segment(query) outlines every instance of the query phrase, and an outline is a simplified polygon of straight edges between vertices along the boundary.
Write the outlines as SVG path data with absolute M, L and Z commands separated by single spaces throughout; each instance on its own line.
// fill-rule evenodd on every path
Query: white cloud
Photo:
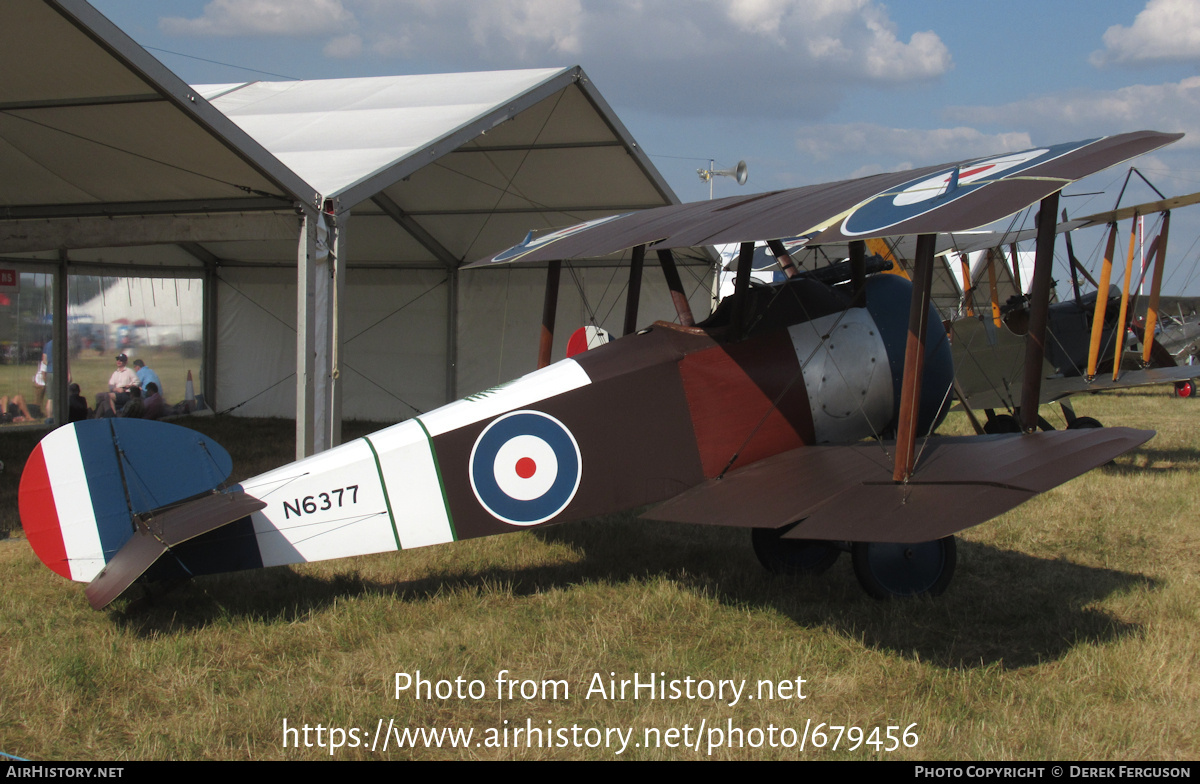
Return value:
M 1000 106 L 954 107 L 943 112 L 944 116 L 958 121 L 981 125 L 1011 126 L 1015 118 L 1035 135 L 1039 142 L 1056 142 L 1142 129 L 1188 133 L 1175 147 L 1200 147 L 1200 77 L 1190 77 L 1179 82 L 1154 85 L 1135 85 L 1108 91 L 1087 91 L 1064 94 L 1052 94 Z
M 177 17 L 165 17 L 159 20 L 159 26 L 164 32 L 175 35 L 220 36 L 245 36 L 258 35 L 281 36 L 309 36 L 337 32 L 351 25 L 355 19 L 340 0 L 213 0 L 205 6 L 200 17 L 192 19 Z
M 901 170 L 917 166 L 964 159 L 991 154 L 1022 150 L 1034 146 L 1028 134 L 1021 132 L 987 134 L 970 127 L 923 129 L 892 128 L 870 123 L 855 123 L 838 125 L 817 125 L 801 128 L 796 135 L 796 146 L 799 151 L 820 160 L 856 155 L 866 158 L 885 158 L 900 163 L 889 163 L 886 170 Z M 860 171 L 879 171 L 875 164 L 866 164 Z
M 329 58 L 376 57 L 410 61 L 418 70 L 458 70 L 582 65 L 604 84 L 624 85 L 623 103 L 641 108 L 696 114 L 765 112 L 814 118 L 829 113 L 846 91 L 860 85 L 893 86 L 934 80 L 953 66 L 949 50 L 934 31 L 901 34 L 879 0 L 487 0 L 212 0 L 197 19 L 167 18 L 159 23 L 169 33 L 196 35 L 327 35 L 324 52 Z
M 1200 61 L 1200 0 L 1150 0 L 1136 17 L 1131 27 L 1115 25 L 1107 29 L 1103 37 L 1105 49 L 1094 52 L 1089 59 L 1097 67 L 1111 64 L 1133 65 L 1167 61 Z
M 363 51 L 363 42 L 360 36 L 353 33 L 336 37 L 327 42 L 322 51 L 328 57 L 339 59 L 347 59 L 360 56 Z

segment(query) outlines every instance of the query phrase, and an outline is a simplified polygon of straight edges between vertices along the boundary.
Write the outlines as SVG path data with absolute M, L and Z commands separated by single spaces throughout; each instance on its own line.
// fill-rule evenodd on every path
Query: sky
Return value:
M 708 198 L 709 188 L 696 173 L 697 168 L 730 168 L 745 159 L 750 181 L 740 188 L 730 177 L 714 180 L 716 197 L 830 181 L 1142 129 L 1187 133 L 1183 141 L 1134 162 L 1140 172 L 1167 197 L 1200 191 L 1200 0 L 1005 0 L 989 3 L 916 0 L 887 4 L 871 0 L 90 0 L 98 9 L 183 79 L 191 84 L 554 67 L 580 65 L 683 202 Z M 1200 210 L 1200 205 L 1173 214 L 1165 292 L 1200 295 Z M 1127 164 L 1067 187 L 1062 205 L 1076 216 L 1112 209 L 1128 172 Z M 1121 205 L 1159 198 L 1153 190 L 1134 177 Z M 1101 243 L 1079 239 L 1075 251 L 1085 260 Z

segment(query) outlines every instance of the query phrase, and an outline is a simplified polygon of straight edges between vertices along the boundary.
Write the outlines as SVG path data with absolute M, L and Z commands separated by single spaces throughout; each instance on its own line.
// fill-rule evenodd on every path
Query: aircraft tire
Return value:
M 1099 428 L 1104 427 L 1098 420 L 1092 417 L 1085 416 L 1078 417 L 1067 426 L 1068 430 Z
M 956 564 L 956 537 L 950 536 L 935 541 L 912 544 L 861 542 L 852 544 L 852 555 L 855 574 L 863 589 L 874 598 L 880 600 L 928 595 L 937 596 L 943 593 L 952 579 Z
M 1007 414 L 1000 414 L 989 419 L 984 425 L 984 431 L 987 434 L 1016 433 L 1022 432 L 1019 423 L 1014 416 Z
M 1186 398 L 1193 397 L 1197 394 L 1196 380 L 1186 380 L 1175 383 L 1175 395 L 1181 398 Z
M 752 544 L 756 556 L 765 569 L 773 573 L 790 576 L 817 576 L 828 570 L 838 558 L 841 551 L 835 542 L 781 538 L 789 528 L 779 529 L 756 528 L 752 530 Z

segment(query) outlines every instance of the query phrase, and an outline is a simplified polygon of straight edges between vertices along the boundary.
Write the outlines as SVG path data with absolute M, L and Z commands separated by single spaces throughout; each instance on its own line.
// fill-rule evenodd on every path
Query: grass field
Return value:
M 314 744 L 354 728 L 365 747 L 339 749 L 333 757 L 361 759 L 714 759 L 1188 760 L 1200 757 L 1200 568 L 1200 530 L 1194 501 L 1200 493 L 1199 403 L 1156 389 L 1078 400 L 1076 410 L 1109 424 L 1156 428 L 1159 435 L 1141 449 L 961 536 L 955 581 L 941 598 L 879 604 L 859 590 L 847 556 L 814 581 L 771 576 L 758 567 L 745 532 L 644 522 L 628 516 L 398 553 L 195 580 L 147 600 L 120 600 L 104 613 L 90 610 L 81 589 L 42 567 L 18 532 L 0 543 L 0 751 L 33 759 L 321 759 L 331 752 Z M 636 675 L 682 681 L 747 680 L 748 689 L 802 679 L 801 692 L 760 699 L 616 699 L 587 690 Z M 230 448 L 240 478 L 289 459 L 291 422 L 216 418 L 190 421 Z M 378 725 L 461 729 L 475 732 L 469 747 L 368 748 Z M 16 479 L 36 433 L 0 433 L 0 527 L 15 525 Z M 482 689 L 482 696 L 396 694 L 396 673 L 417 674 L 422 678 Z M 501 671 L 538 696 L 496 699 L 496 679 Z M 568 693 L 541 695 L 542 681 L 566 681 Z M 530 749 L 528 727 L 552 732 Z M 811 729 L 824 722 L 824 748 L 815 748 Z M 616 731 L 632 733 L 623 752 Z M 808 725 L 805 750 L 794 744 Z M 966 430 L 956 417 L 947 430 Z

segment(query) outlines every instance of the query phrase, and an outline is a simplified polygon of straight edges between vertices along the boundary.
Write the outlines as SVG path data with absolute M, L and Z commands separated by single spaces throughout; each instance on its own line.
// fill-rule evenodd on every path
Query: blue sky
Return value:
M 707 198 L 709 189 L 694 172 L 713 157 L 719 167 L 749 162 L 748 192 L 820 182 L 1145 128 L 1188 133 L 1183 142 L 1136 162 L 1140 170 L 1168 197 L 1200 190 L 1200 0 L 939 2 L 922 0 L 888 4 L 867 0 L 217 0 L 91 0 L 102 12 L 188 82 L 204 83 L 286 78 L 318 78 L 581 65 L 683 201 Z M 1173 219 L 1168 288 L 1200 294 L 1200 273 L 1194 274 L 1200 218 L 1182 211 Z M 1076 215 L 1112 208 L 1127 167 L 1069 187 L 1067 194 L 1104 190 L 1106 195 L 1067 198 L 1064 205 Z M 1132 186 L 1123 204 L 1156 198 L 1141 184 Z M 739 191 L 731 179 L 717 179 L 716 196 Z

